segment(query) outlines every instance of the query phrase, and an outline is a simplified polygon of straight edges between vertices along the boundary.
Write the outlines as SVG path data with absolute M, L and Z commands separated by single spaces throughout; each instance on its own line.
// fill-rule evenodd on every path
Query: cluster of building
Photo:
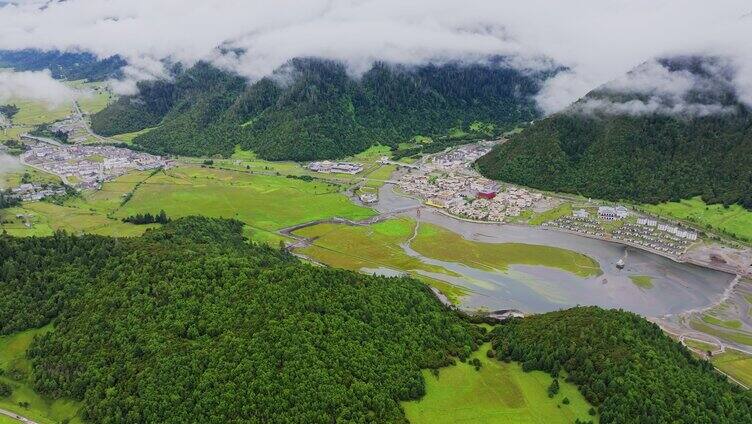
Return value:
M 676 228 L 662 224 L 651 226 L 641 223 L 633 224 L 629 223 L 613 231 L 612 238 L 625 241 L 649 248 L 653 250 L 677 256 L 685 252 L 692 240 L 696 240 L 697 236 L 696 232 L 681 230 L 682 236 L 686 236 L 686 233 L 692 233 L 694 238 L 680 237 L 675 233 L 664 231 L 658 228 L 659 225 L 663 228 L 669 227 Z
M 610 236 L 615 239 L 641 246 L 657 251 L 673 255 L 681 255 L 693 241 L 697 240 L 698 236 L 697 232 L 661 222 L 655 219 L 644 217 L 638 217 L 635 223 L 626 222 L 611 232 Z M 605 232 L 602 222 L 622 220 L 630 216 L 629 210 L 622 206 L 600 206 L 595 217 L 591 217 L 591 213 L 584 209 L 573 210 L 572 216 L 561 217 L 555 220 L 543 224 L 543 226 L 560 228 L 565 230 L 598 237 L 604 236 Z
M 537 202 L 543 199 L 542 194 L 532 193 L 525 189 L 510 187 L 506 190 L 502 190 L 498 184 L 483 177 L 452 174 L 435 175 L 416 173 L 408 173 L 401 178 L 398 183 L 401 190 L 407 193 L 424 199 L 428 205 L 445 209 L 451 214 L 470 219 L 503 222 L 506 217 L 519 216 L 522 210 L 530 208 Z
M 485 141 L 477 143 L 461 146 L 446 152 L 433 156 L 428 168 L 441 169 L 451 171 L 461 171 L 467 169 L 478 159 L 489 152 L 496 143 L 493 141 Z
M 21 155 L 21 161 L 26 164 L 59 176 L 66 184 L 82 189 L 99 189 L 102 182 L 110 180 L 133 170 L 146 170 L 166 167 L 170 164 L 162 157 L 111 146 L 87 146 L 83 145 L 65 146 L 60 147 L 39 144 Z
M 333 173 L 356 174 L 363 170 L 363 165 L 358 163 L 346 162 L 318 161 L 320 162 L 312 162 L 308 165 L 308 169 L 315 172 L 324 173 Z
M 17 197 L 23 201 L 38 201 L 51 196 L 61 196 L 66 194 L 66 190 L 63 186 L 55 185 L 24 183 L 12 189 L 11 190 L 12 195 Z
M 558 218 L 555 220 L 543 223 L 542 226 L 558 228 L 573 232 L 584 234 L 591 236 L 600 237 L 604 236 L 604 229 L 602 226 L 596 219 L 590 218 L 590 214 L 585 209 L 580 209 L 573 212 L 573 217 L 566 216 Z

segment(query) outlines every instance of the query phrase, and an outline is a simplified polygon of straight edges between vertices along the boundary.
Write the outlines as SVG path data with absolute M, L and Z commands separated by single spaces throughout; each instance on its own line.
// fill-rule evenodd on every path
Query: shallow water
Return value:
M 609 308 L 619 308 L 654 317 L 677 313 L 711 304 L 720 297 L 733 279 L 733 275 L 688 264 L 679 263 L 655 254 L 614 243 L 536 227 L 509 225 L 473 223 L 447 217 L 434 209 L 423 208 L 419 220 L 442 226 L 459 234 L 467 239 L 488 243 L 516 242 L 545 245 L 569 249 L 589 256 L 597 261 L 604 273 L 596 277 L 585 278 L 560 270 L 540 266 L 512 265 L 509 270 L 496 272 L 477 269 L 463 264 L 442 261 L 420 255 L 408 246 L 403 246 L 406 252 L 429 264 L 441 266 L 457 273 L 463 277 L 451 277 L 441 274 L 425 274 L 469 289 L 472 293 L 462 300 L 462 308 L 515 309 L 528 313 L 551 311 L 577 305 L 596 305 Z M 419 201 L 398 195 L 391 190 L 391 186 L 383 186 L 380 192 L 380 199 L 375 208 L 382 212 L 417 205 Z M 646 275 L 652 278 L 653 287 L 648 289 L 636 286 L 630 279 L 629 275 Z M 622 270 L 616 269 L 616 262 L 626 254 L 626 267 Z M 418 220 L 414 211 L 404 214 Z

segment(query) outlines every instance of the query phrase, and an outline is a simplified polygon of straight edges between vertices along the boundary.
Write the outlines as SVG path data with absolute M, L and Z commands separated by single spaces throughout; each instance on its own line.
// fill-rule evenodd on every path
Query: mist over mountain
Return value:
M 139 83 L 139 95 L 127 96 L 92 117 L 92 128 L 103 136 L 157 127 L 133 139 L 136 144 L 152 152 L 188 155 L 230 155 L 237 145 L 255 151 L 264 158 L 302 160 L 341 157 L 356 153 L 376 144 L 395 145 L 417 135 L 444 135 L 451 128 L 464 128 L 474 121 L 490 122 L 500 129 L 541 116 L 534 99 L 545 79 L 555 74 L 557 70 L 524 73 L 511 67 L 505 58 L 496 58 L 486 64 L 471 65 L 456 63 L 440 65 L 408 66 L 377 63 L 359 78 L 352 77 L 342 63 L 320 59 L 293 59 L 267 78 L 251 83 L 237 74 L 219 69 L 207 63 L 200 63 L 177 76 L 173 81 L 161 80 Z
M 716 57 L 673 57 L 642 65 L 623 78 L 596 89 L 566 110 L 543 119 L 478 161 L 479 169 L 489 177 L 543 189 L 575 193 L 590 197 L 651 203 L 700 196 L 708 203 L 740 204 L 752 210 L 752 119 L 749 106 L 742 102 L 732 83 L 734 76 Z M 654 87 L 655 75 L 662 75 L 663 84 Z

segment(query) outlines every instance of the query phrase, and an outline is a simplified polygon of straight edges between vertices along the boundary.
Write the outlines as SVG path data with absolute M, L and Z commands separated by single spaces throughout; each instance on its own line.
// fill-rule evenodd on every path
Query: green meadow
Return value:
M 641 288 L 645 289 L 649 289 L 653 287 L 652 277 L 643 275 L 630 275 L 629 277 L 633 284 Z
M 393 219 L 367 226 L 350 226 L 338 224 L 320 224 L 295 231 L 296 235 L 315 239 L 313 244 L 297 251 L 329 266 L 354 270 L 385 268 L 405 272 L 424 281 L 438 289 L 454 302 L 467 293 L 464 289 L 438 280 L 422 276 L 419 271 L 456 276 L 454 273 L 442 267 L 426 264 L 417 258 L 407 255 L 400 245 L 408 240 L 413 234 L 415 223 L 408 219 Z
M 747 386 L 752 388 L 752 356 L 743 353 L 738 351 L 730 349 L 712 358 L 711 361 L 717 368 L 731 376 Z
M 714 325 L 734 330 L 742 328 L 742 322 L 738 320 L 724 320 L 720 319 L 708 314 L 703 314 L 701 318 L 704 322 Z
M 234 218 L 260 229 L 271 231 L 292 225 L 313 220 L 338 216 L 356 220 L 367 218 L 375 214 L 374 210 L 355 205 L 345 196 L 339 193 L 339 187 L 330 183 L 319 181 L 307 182 L 297 179 L 186 165 L 159 172 L 139 185 L 128 202 L 117 209 L 113 216 L 121 218 L 138 213 L 150 212 L 155 213 L 163 209 L 171 217 L 198 215 L 214 217 Z
M 10 385 L 13 391 L 9 398 L 0 398 L 0 408 L 14 412 L 44 424 L 58 423 L 67 419 L 71 423 L 82 423 L 77 414 L 79 406 L 75 401 L 63 399 L 51 400 L 41 396 L 30 385 L 31 364 L 26 357 L 26 352 L 34 337 L 51 330 L 51 325 L 42 328 L 29 330 L 6 336 L 0 336 L 0 369 L 4 370 L 0 377 L 0 381 Z M 29 404 L 25 406 L 18 405 L 25 402 Z
M 599 264 L 593 259 L 585 255 L 570 250 L 548 246 L 519 243 L 485 243 L 468 240 L 456 233 L 438 226 L 429 224 L 421 224 L 418 231 L 418 235 L 411 245 L 413 249 L 425 256 L 445 261 L 456 262 L 486 270 L 496 270 L 505 271 L 513 264 L 540 266 L 560 269 L 584 277 L 596 276 L 602 273 Z
M 560 392 L 552 398 L 548 398 L 547 389 L 553 378 L 544 372 L 536 371 L 524 373 L 519 363 L 507 363 L 494 359 L 487 358 L 486 352 L 490 347 L 490 343 L 482 346 L 470 357 L 479 359 L 482 365 L 477 372 L 473 366 L 466 363 L 460 363 L 439 370 L 438 376 L 428 371 L 423 372 L 426 383 L 426 395 L 418 401 L 403 402 L 402 406 L 409 421 L 414 424 L 460 423 L 497 424 L 507 423 L 532 424 L 544 423 L 549 424 L 572 423 L 577 419 L 597 422 L 597 417 L 588 416 L 590 406 L 575 386 L 559 378 Z M 564 404 L 563 398 L 569 399 L 569 404 Z
M 726 234 L 748 242 L 752 241 L 752 212 L 745 209 L 738 205 L 732 205 L 727 208 L 720 204 L 708 205 L 698 197 L 695 198 L 655 205 L 644 205 L 643 208 L 648 212 L 691 222 L 709 230 L 719 230 Z
M 721 339 L 749 346 L 752 346 L 752 334 L 740 331 L 728 330 L 723 330 L 713 325 L 709 325 L 702 321 L 694 319 L 690 321 L 690 327 L 695 330 L 715 336 Z
M 443 267 L 425 263 L 419 258 L 408 255 L 401 245 L 411 240 L 415 230 L 415 221 L 405 218 L 384 221 L 368 226 L 350 226 L 342 224 L 320 224 L 297 230 L 294 234 L 313 239 L 313 244 L 297 251 L 327 265 L 354 270 L 385 268 L 405 272 L 420 278 L 427 273 L 457 277 L 456 273 Z M 464 264 L 478 269 L 503 271 L 513 264 L 536 265 L 560 269 L 584 277 L 599 275 L 601 271 L 597 262 L 587 256 L 568 250 L 546 246 L 515 243 L 483 243 L 467 240 L 457 234 L 438 226 L 421 223 L 417 231 L 417 235 L 410 245 L 416 251 L 425 257 Z M 455 302 L 462 294 L 456 286 L 435 281 L 428 281 Z

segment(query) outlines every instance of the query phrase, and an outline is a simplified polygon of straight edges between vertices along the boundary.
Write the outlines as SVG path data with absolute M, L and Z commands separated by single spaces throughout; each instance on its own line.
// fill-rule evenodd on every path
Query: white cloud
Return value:
M 0 176 L 5 173 L 10 173 L 22 171 L 23 167 L 18 159 L 12 156 L 2 152 L 0 152 Z M 0 189 L 4 189 L 8 187 L 3 187 L 3 181 L 4 180 L 0 179 Z
M 59 104 L 63 102 L 72 100 L 82 94 L 55 79 L 53 79 L 49 70 L 34 72 L 28 71 L 22 72 L 4 71 L 0 71 L 0 102 L 16 98 L 20 98 L 44 102 L 51 106 Z
M 317 56 L 344 61 L 354 74 L 366 68 L 376 59 L 411 64 L 453 59 L 469 61 L 480 60 L 490 55 L 512 55 L 518 63 L 535 63 L 535 58 L 548 57 L 571 70 L 549 81 L 537 100 L 545 112 L 556 112 L 591 90 L 623 74 L 650 58 L 671 54 L 711 53 L 730 57 L 740 71 L 735 81 L 741 97 L 752 105 L 752 52 L 748 40 L 752 39 L 752 19 L 742 17 L 750 11 L 749 0 L 578 0 L 567 2 L 552 0 L 466 0 L 461 2 L 444 0 L 279 0 L 272 3 L 261 0 L 71 0 L 46 4 L 42 9 L 36 1 L 0 7 L 0 48 L 35 48 L 90 51 L 102 57 L 120 53 L 130 64 L 125 83 L 117 88 L 122 91 L 133 90 L 133 80 L 163 76 L 160 59 L 191 64 L 203 58 L 253 79 L 268 74 L 294 56 Z M 219 47 L 243 50 L 246 54 L 220 53 Z

